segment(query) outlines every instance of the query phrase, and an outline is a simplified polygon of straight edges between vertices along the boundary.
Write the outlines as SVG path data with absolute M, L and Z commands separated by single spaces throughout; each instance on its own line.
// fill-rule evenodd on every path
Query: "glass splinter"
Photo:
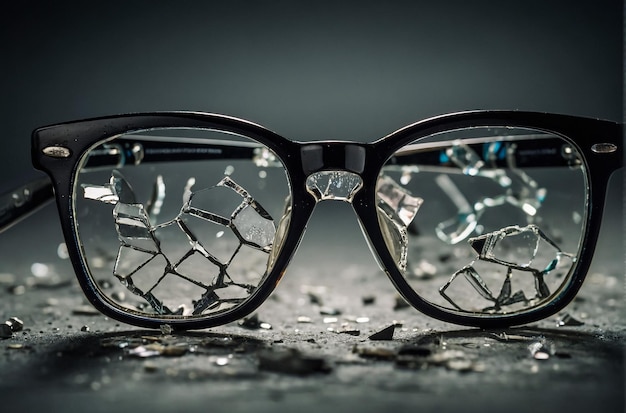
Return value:
M 393 179 L 388 176 L 384 176 L 378 181 L 377 194 L 377 209 L 379 210 L 378 219 L 385 241 L 400 270 L 405 271 L 407 266 L 408 244 L 408 228 L 414 219 L 420 207 L 424 202 L 422 198 L 414 197 L 405 189 L 396 183 Z
M 460 307 L 445 291 L 462 275 L 482 298 L 493 303 L 480 311 L 485 312 L 502 311 L 504 307 L 519 303 L 528 303 L 535 299 L 544 299 L 550 296 L 551 292 L 545 280 L 545 276 L 549 275 L 557 266 L 563 257 L 568 257 L 573 263 L 576 257 L 563 251 L 536 226 L 532 224 L 524 227 L 511 226 L 477 237 L 468 239 L 468 243 L 478 254 L 477 258 L 468 265 L 455 272 L 446 284 L 440 288 L 440 294 L 457 309 L 463 311 L 471 311 Z M 492 292 L 483 278 L 476 269 L 474 264 L 478 261 L 506 267 L 506 273 L 497 298 Z M 512 294 L 512 286 L 514 271 L 530 273 L 534 279 L 534 297 L 529 299 L 521 289 Z M 554 251 L 554 258 L 550 259 L 547 265 L 542 268 L 534 268 L 533 264 L 537 257 L 540 247 L 540 243 L 547 243 L 544 249 L 551 247 Z
M 371 340 L 375 341 L 392 340 L 395 331 L 396 325 L 394 324 L 392 325 L 387 327 L 367 337 Z
M 83 185 L 84 198 L 114 205 L 113 216 L 119 242 L 119 247 L 114 266 L 113 273 L 128 290 L 141 298 L 158 314 L 171 315 L 197 315 L 243 302 L 255 290 L 255 284 L 235 281 L 229 269 L 240 253 L 246 255 L 251 248 L 267 255 L 271 251 L 276 231 L 272 217 L 247 191 L 227 175 L 215 187 L 193 192 L 194 178 L 188 180 L 183 193 L 183 205 L 178 215 L 172 220 L 156 225 L 154 221 L 160 213 L 165 195 L 165 186 L 162 176 L 157 177 L 151 198 L 146 207 L 138 202 L 130 185 L 119 171 L 114 170 L 108 185 Z M 218 239 L 228 230 L 231 234 L 230 239 L 237 240 L 238 245 L 223 260 L 216 257 L 225 255 L 220 251 L 213 251 L 196 235 L 192 220 L 198 220 L 220 228 Z M 204 205 L 210 195 L 220 197 L 218 190 L 229 192 L 237 200 L 231 212 L 227 214 L 213 212 Z M 187 240 L 187 251 L 174 256 L 164 246 L 167 242 L 161 235 L 176 230 Z M 188 268 L 212 267 L 214 276 L 208 279 L 202 272 L 196 274 Z M 202 291 L 196 299 L 181 292 L 192 291 L 198 295 L 198 288 Z M 172 282 L 176 282 L 176 291 L 172 291 Z M 161 297 L 165 293 L 175 297 Z
M 438 185 L 454 204 L 458 211 L 456 216 L 438 224 L 435 229 L 438 237 L 443 241 L 449 244 L 456 244 L 465 239 L 474 232 L 477 225 L 479 216 L 474 211 L 472 207 L 461 192 L 448 175 L 440 174 L 434 179 Z

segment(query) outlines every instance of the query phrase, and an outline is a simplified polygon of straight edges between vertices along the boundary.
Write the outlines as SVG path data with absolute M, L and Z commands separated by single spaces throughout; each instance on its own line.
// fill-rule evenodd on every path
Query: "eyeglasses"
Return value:
M 599 229 L 609 175 L 622 165 L 622 125 L 613 122 L 544 113 L 483 111 L 446 115 L 412 124 L 372 143 L 329 141 L 293 142 L 248 121 L 219 115 L 191 112 L 131 114 L 72 122 L 37 129 L 33 134 L 33 163 L 51 178 L 68 251 L 81 286 L 91 303 L 106 315 L 126 323 L 154 328 L 167 323 L 175 329 L 205 328 L 231 322 L 251 313 L 266 299 L 279 282 L 302 237 L 317 202 L 339 199 L 352 205 L 367 240 L 380 265 L 405 300 L 424 314 L 452 323 L 483 327 L 502 327 L 536 321 L 558 312 L 574 298 L 590 265 Z M 5 196 L 0 227 L 6 226 L 52 196 L 51 182 L 37 182 Z

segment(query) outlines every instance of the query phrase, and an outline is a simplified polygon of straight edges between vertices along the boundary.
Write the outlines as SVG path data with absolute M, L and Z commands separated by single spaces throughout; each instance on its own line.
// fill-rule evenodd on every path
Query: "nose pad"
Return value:
M 363 182 L 361 178 L 358 174 L 347 171 L 342 171 L 333 170 L 329 171 L 322 171 L 316 172 L 308 176 L 306 182 L 307 191 L 315 198 L 317 202 L 324 200 L 338 200 L 352 203 L 354 196 L 363 186 Z

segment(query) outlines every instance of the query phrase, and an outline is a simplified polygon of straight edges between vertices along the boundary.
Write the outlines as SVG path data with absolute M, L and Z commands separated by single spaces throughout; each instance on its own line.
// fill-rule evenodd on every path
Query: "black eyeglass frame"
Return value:
M 498 328 L 530 323 L 557 313 L 571 301 L 580 289 L 590 265 L 600 229 L 607 185 L 610 175 L 623 165 L 623 125 L 615 122 L 564 115 L 530 112 L 506 111 L 475 111 L 439 116 L 409 125 L 371 143 L 332 141 L 298 142 L 289 140 L 258 125 L 233 117 L 197 112 L 162 112 L 129 114 L 97 118 L 43 127 L 34 131 L 32 139 L 32 159 L 35 167 L 47 173 L 51 178 L 62 227 L 70 258 L 80 285 L 89 301 L 102 313 L 119 321 L 151 329 L 167 323 L 177 330 L 209 328 L 231 322 L 250 314 L 266 300 L 281 279 L 301 239 L 316 202 L 306 188 L 306 179 L 312 173 L 328 170 L 348 171 L 360 176 L 364 186 L 355 194 L 352 204 L 381 267 L 404 298 L 418 310 L 427 315 L 450 323 L 486 328 Z M 223 313 L 212 314 L 206 319 L 165 318 L 151 317 L 118 307 L 104 296 L 91 277 L 81 254 L 73 207 L 73 189 L 81 159 L 90 148 L 122 134 L 156 128 L 190 128 L 213 129 L 246 136 L 266 146 L 283 162 L 291 190 L 292 213 L 288 230 L 282 247 L 266 280 L 240 305 Z M 380 228 L 376 208 L 376 183 L 381 169 L 396 150 L 423 137 L 453 129 L 491 126 L 530 128 L 555 134 L 574 146 L 582 156 L 588 182 L 587 221 L 573 275 L 554 295 L 550 301 L 528 312 L 491 316 L 455 313 L 423 299 L 406 282 L 387 247 Z M 37 203 L 42 203 L 50 192 L 47 185 L 39 183 Z

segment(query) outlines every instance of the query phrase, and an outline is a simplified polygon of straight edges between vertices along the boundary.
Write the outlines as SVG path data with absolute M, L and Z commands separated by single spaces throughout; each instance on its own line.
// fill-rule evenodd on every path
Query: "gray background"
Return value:
M 621 1 L 574 2 L 537 0 L 520 2 L 458 1 L 339 1 L 167 2 L 161 1 L 7 2 L 0 16 L 2 113 L 2 141 L 6 146 L 0 153 L 0 193 L 40 174 L 30 166 L 29 136 L 37 126 L 88 117 L 127 112 L 166 110 L 196 110 L 227 114 L 259 123 L 286 137 L 299 140 L 328 139 L 371 141 L 417 120 L 444 113 L 472 109 L 512 109 L 555 112 L 617 120 L 622 120 L 622 88 L 623 9 Z M 318 211 L 304 241 L 328 246 L 331 258 L 334 246 L 326 241 L 331 226 L 324 226 Z M 621 180 L 612 180 L 607 213 L 612 221 L 622 219 Z M 355 222 L 347 208 L 323 205 L 319 210 L 331 210 L 335 222 Z M 621 244 L 610 240 L 603 244 L 611 247 L 601 259 L 622 255 Z M 357 252 L 366 248 L 359 235 L 352 242 L 340 244 Z M 618 220 L 612 228 L 622 228 Z
M 29 164 L 30 131 L 41 125 L 115 113 L 161 110 L 197 110 L 229 114 L 259 123 L 284 136 L 300 140 L 327 139 L 371 141 L 416 120 L 443 113 L 471 109 L 512 109 L 545 111 L 623 120 L 623 3 L 615 0 L 588 2 L 530 0 L 521 2 L 451 1 L 330 2 L 256 1 L 252 2 L 176 1 L 3 2 L 0 14 L 0 74 L 2 141 L 0 153 L 0 193 L 39 175 Z M 316 411 L 386 411 L 420 407 L 424 411 L 542 411 L 602 409 L 619 413 L 624 407 L 623 211 L 622 202 L 623 174 L 611 182 L 604 224 L 590 275 L 579 300 L 570 307 L 576 317 L 587 312 L 586 324 L 579 329 L 554 330 L 554 318 L 516 334 L 547 337 L 573 358 L 540 365 L 537 375 L 525 342 L 503 344 L 476 330 L 463 330 L 422 317 L 417 312 L 393 310 L 393 289 L 370 257 L 351 212 L 340 203 L 321 204 L 276 296 L 262 307 L 259 316 L 275 325 L 272 333 L 248 332 L 235 325 L 216 331 L 255 336 L 272 346 L 275 341 L 320 354 L 336 363 L 333 374 L 305 378 L 267 374 L 249 379 L 209 378 L 182 380 L 165 372 L 172 368 L 191 369 L 210 364 L 199 358 L 156 359 L 156 374 L 139 361 L 103 352 L 99 341 L 103 334 L 132 335 L 128 327 L 96 315 L 76 315 L 71 311 L 82 302 L 75 283 L 54 289 L 27 286 L 25 295 L 13 295 L 5 284 L 0 291 L 0 317 L 23 316 L 28 332 L 0 343 L 0 405 L 59 411 L 202 411 L 251 407 L 263 411 L 289 410 Z M 354 363 L 353 345 L 367 345 L 367 335 L 398 318 L 410 329 L 388 345 L 412 342 L 411 328 L 431 329 L 434 343 L 447 340 L 486 361 L 487 373 L 463 374 L 434 368 L 424 372 L 401 372 L 388 363 Z M 27 277 L 32 262 L 47 263 L 64 277 L 71 277 L 70 265 L 55 255 L 61 236 L 53 205 L 0 235 L 0 273 Z M 324 302 L 371 318 L 360 337 L 326 333 L 326 324 L 297 325 L 295 316 L 315 314 L 299 286 L 308 282 L 330 287 Z M 379 297 L 375 307 L 359 307 L 360 298 L 375 292 Z M 28 344 L 28 352 L 5 349 L 7 342 Z M 45 313 L 50 298 L 58 298 L 57 313 Z M 81 324 L 90 325 L 93 335 L 79 332 Z M 92 383 L 103 383 L 105 375 L 110 381 L 94 392 Z
M 0 20 L 2 113 L 2 141 L 7 145 L 0 155 L 3 174 L 0 187 L 5 189 L 31 175 L 28 139 L 33 128 L 50 123 L 125 112 L 164 110 L 200 110 L 242 117 L 261 124 L 285 136 L 301 140 L 331 138 L 370 141 L 416 120 L 447 112 L 472 109 L 515 109 L 558 112 L 617 120 L 622 119 L 622 1 L 606 0 L 593 2 L 549 1 L 500 2 L 474 1 L 308 2 L 278 1 L 178 1 L 4 2 Z

